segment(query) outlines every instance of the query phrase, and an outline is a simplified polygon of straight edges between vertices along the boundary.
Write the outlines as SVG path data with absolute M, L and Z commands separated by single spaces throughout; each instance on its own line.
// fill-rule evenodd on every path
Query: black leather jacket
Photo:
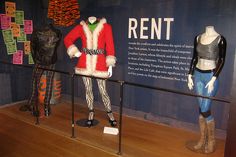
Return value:
M 42 28 L 34 30 L 31 37 L 31 51 L 34 62 L 38 64 L 47 65 L 55 64 L 55 63 L 57 60 L 57 55 L 56 50 L 62 35 L 61 34 L 60 30 L 57 29 L 52 26 L 54 25 L 47 25 Z

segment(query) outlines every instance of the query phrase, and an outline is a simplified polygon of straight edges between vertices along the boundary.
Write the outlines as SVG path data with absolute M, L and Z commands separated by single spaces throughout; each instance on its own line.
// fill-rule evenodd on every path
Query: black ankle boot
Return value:
M 109 122 L 112 127 L 118 126 L 117 125 L 117 121 L 115 120 L 110 120 L 109 118 Z
M 86 125 L 89 127 L 93 126 L 93 119 L 91 120 L 87 120 Z
M 113 111 L 108 111 L 107 113 L 109 120 L 110 125 L 113 127 L 115 127 L 117 125 L 117 121 L 115 120 L 113 115 L 112 112 Z
M 38 117 L 39 117 L 40 113 L 40 112 L 37 107 L 35 103 L 32 107 L 32 108 L 31 112 L 33 116 Z
M 94 116 L 94 110 L 89 110 L 89 114 L 88 119 L 86 122 L 86 125 L 89 127 L 93 126 Z

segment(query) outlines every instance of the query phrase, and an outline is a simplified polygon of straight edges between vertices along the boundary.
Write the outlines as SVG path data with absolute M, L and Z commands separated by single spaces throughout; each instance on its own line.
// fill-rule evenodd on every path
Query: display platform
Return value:
M 198 139 L 199 134 L 179 129 L 174 128 L 165 125 L 152 123 L 144 120 L 141 120 L 126 116 L 123 116 L 122 143 L 122 156 L 127 157 L 142 157 L 146 156 L 151 157 L 166 157 L 164 156 L 173 157 L 205 157 L 206 155 L 192 152 L 185 147 L 185 143 L 190 140 Z M 83 144 L 94 148 L 94 150 L 100 150 L 115 155 L 118 151 L 118 135 L 103 134 L 103 130 L 105 126 L 110 126 L 105 112 L 95 108 L 95 117 L 99 122 L 96 126 L 89 128 L 75 125 L 75 138 L 71 138 L 71 106 L 70 102 L 66 100 L 62 100 L 60 104 L 54 105 L 52 107 L 52 115 L 45 117 L 39 119 L 40 123 L 41 124 L 37 125 L 38 129 L 44 129 L 53 134 L 57 134 L 73 141 L 77 141 L 79 144 Z M 20 112 L 18 107 L 26 102 L 20 102 L 0 108 L 0 115 L 3 115 L 31 125 L 34 126 L 36 121 L 35 117 L 32 116 L 30 112 Z M 76 99 L 75 110 L 75 121 L 77 120 L 86 118 L 88 113 L 86 105 L 83 101 L 79 102 Z M 224 157 L 224 149 L 225 141 L 217 138 L 217 147 L 214 153 L 207 155 L 208 157 Z M 15 130 L 23 129 L 19 125 L 15 125 Z M 17 133 L 19 138 L 24 131 L 18 131 Z M 118 114 L 115 112 L 115 117 L 118 121 Z M 40 138 L 47 138 L 43 136 Z

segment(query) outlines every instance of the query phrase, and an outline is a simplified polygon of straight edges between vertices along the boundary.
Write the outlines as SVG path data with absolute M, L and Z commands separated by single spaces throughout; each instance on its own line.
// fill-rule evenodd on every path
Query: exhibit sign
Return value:
M 141 19 L 133 18 L 129 18 L 128 32 L 128 75 L 139 77 L 159 79 L 164 79 L 176 81 L 186 81 L 186 74 L 189 68 L 189 62 L 191 59 L 190 55 L 193 48 L 193 46 L 186 43 L 180 43 L 176 44 L 172 42 L 167 42 L 171 40 L 171 28 L 174 27 L 174 18 L 139 18 Z M 166 32 L 161 32 L 164 30 Z

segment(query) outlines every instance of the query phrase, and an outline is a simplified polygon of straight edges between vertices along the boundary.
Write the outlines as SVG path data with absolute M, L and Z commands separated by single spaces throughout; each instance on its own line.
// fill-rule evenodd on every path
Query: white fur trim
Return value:
M 93 76 L 103 78 L 108 78 L 109 76 L 108 72 L 106 71 L 94 71 Z
M 86 42 L 87 46 L 86 48 L 91 49 L 93 48 L 92 41 L 92 34 L 87 24 L 83 21 L 80 22 L 80 23 L 82 26 L 85 33 L 86 38 Z
M 92 42 L 93 44 L 93 49 L 97 49 L 98 47 L 98 38 L 99 34 L 103 28 L 104 23 L 106 23 L 106 19 L 104 18 L 102 18 L 99 22 L 97 26 L 93 32 L 93 38 L 92 36 L 93 40 Z
M 75 73 L 78 74 L 89 76 L 91 76 L 92 72 L 91 74 L 91 71 L 89 71 L 86 69 L 79 68 L 75 67 Z
M 103 78 L 108 78 L 109 76 L 107 71 L 97 71 L 97 70 L 92 72 L 87 70 L 88 69 L 84 69 L 75 67 L 75 73 L 78 74 L 89 76 L 91 76 Z
M 107 56 L 106 59 L 106 63 L 107 67 L 110 66 L 114 67 L 116 62 L 116 57 L 114 56 Z
M 91 75 L 93 71 L 92 59 L 92 55 L 86 54 L 86 68 L 89 74 Z
M 71 57 L 78 52 L 80 52 L 75 50 L 77 49 L 78 51 L 78 48 L 73 44 L 69 46 L 67 50 L 67 54 Z
M 91 68 L 93 72 L 96 70 L 97 58 L 99 56 L 95 55 L 90 55 L 91 57 L 91 63 L 88 64 L 91 64 Z

